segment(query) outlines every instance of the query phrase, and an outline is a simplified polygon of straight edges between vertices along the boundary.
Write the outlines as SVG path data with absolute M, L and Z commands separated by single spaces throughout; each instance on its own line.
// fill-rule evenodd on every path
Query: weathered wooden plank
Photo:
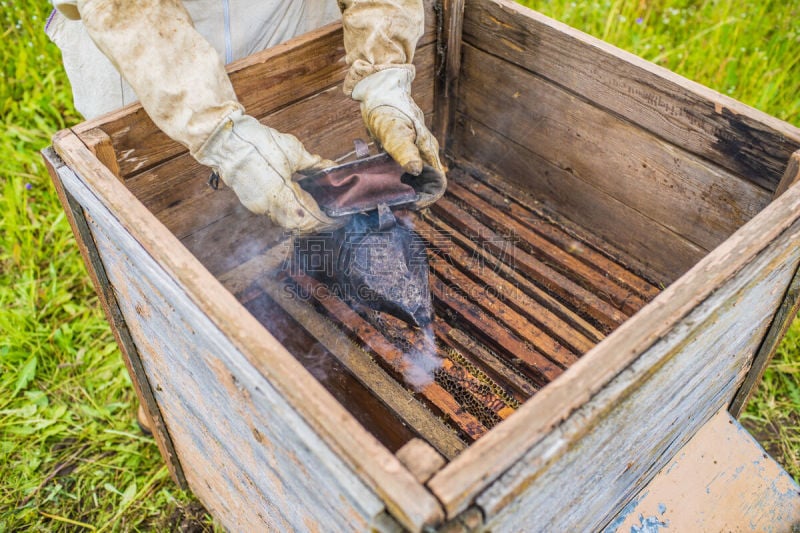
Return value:
M 196 257 L 211 274 L 217 277 L 249 261 L 281 241 L 286 235 L 287 231 L 271 224 L 268 218 L 254 214 L 248 210 L 234 198 L 233 208 L 230 213 L 209 225 L 195 230 L 181 239 L 182 244 Z M 220 195 L 233 196 L 232 190 L 217 191 Z M 250 277 L 250 283 L 257 277 Z M 187 222 L 191 222 L 187 216 Z
M 653 280 L 665 286 L 679 278 L 707 253 L 705 249 L 696 245 L 640 212 L 626 205 L 607 193 L 580 179 L 573 173 L 555 165 L 523 146 L 498 134 L 480 123 L 460 114 L 458 122 L 457 144 L 454 148 L 455 154 L 470 163 L 500 176 L 527 190 L 547 207 L 582 227 L 591 228 L 597 235 L 645 265 Z
M 531 303 L 531 309 L 538 309 L 541 305 L 543 314 L 549 312 L 556 316 L 556 320 L 562 320 L 575 328 L 578 336 L 588 338 L 593 344 L 605 337 L 603 333 L 555 298 L 533 283 L 527 278 L 489 252 L 473 239 L 465 237 L 457 230 L 443 221 L 433 216 L 428 212 L 424 212 L 422 216 L 426 224 L 430 224 L 438 232 L 452 241 L 455 246 L 462 247 L 474 258 L 489 269 L 501 275 L 518 289 L 518 293 L 514 293 L 514 298 L 520 300 L 520 305 Z M 567 331 L 565 335 L 572 335 Z M 577 340 L 579 344 L 583 341 Z
M 496 133 L 521 145 L 586 183 L 592 185 L 699 246 L 711 250 L 768 204 L 771 198 L 767 191 L 661 139 L 587 102 L 517 66 L 465 44 L 463 50 L 460 112 L 492 129 Z M 481 162 L 477 154 L 472 154 L 471 160 Z M 495 154 L 483 153 L 479 157 L 490 158 Z M 501 78 L 504 83 L 491 83 Z
M 73 178 L 73 189 L 82 191 L 81 197 L 76 196 L 83 206 L 93 202 L 114 213 L 121 231 L 131 235 L 167 278 L 180 287 L 169 299 L 185 305 L 201 320 L 208 320 L 212 325 L 207 334 L 225 345 L 240 367 L 252 369 L 251 376 L 262 376 L 275 396 L 270 401 L 285 401 L 287 406 L 285 412 L 290 420 L 295 420 L 291 413 L 297 413 L 297 423 L 306 424 L 317 437 L 316 441 L 307 433 L 314 450 L 326 456 L 330 454 L 349 468 L 348 478 L 357 472 L 359 482 L 364 484 L 382 500 L 391 514 L 406 527 L 415 530 L 440 520 L 442 511 L 435 500 L 400 463 L 343 409 L 302 367 L 197 261 L 130 193 L 105 167 L 98 163 L 74 134 L 66 131 L 56 135 L 54 145 L 71 168 L 85 178 Z M 170 320 L 170 324 L 180 328 L 180 320 Z
M 609 258 L 607 254 L 585 238 L 578 238 L 573 234 L 569 234 L 560 226 L 547 219 L 544 214 L 536 211 L 525 200 L 526 194 L 521 191 L 513 191 L 513 185 L 509 183 L 504 187 L 492 188 L 490 184 L 479 180 L 467 172 L 454 174 L 453 179 L 495 207 L 511 215 L 516 221 L 554 245 L 560 250 L 573 256 L 588 266 L 604 274 L 606 285 L 611 281 L 635 292 L 641 300 L 648 301 L 655 297 L 660 291 L 657 287 L 629 270 L 618 262 Z M 599 292 L 604 291 L 601 286 Z
M 218 517 L 232 529 L 287 524 L 297 529 L 307 522 L 333 523 L 342 528 L 361 527 L 382 510 L 384 504 L 326 447 L 321 445 L 315 433 L 286 403 L 277 392 L 242 356 L 178 286 L 117 223 L 111 214 L 79 192 L 82 203 L 91 215 L 90 226 L 122 311 L 126 316 L 148 377 L 152 381 L 168 427 L 185 437 L 175 439 L 176 448 L 187 464 L 185 470 L 192 489 L 204 502 L 218 508 L 222 505 L 253 509 L 250 513 L 238 516 L 222 511 Z M 235 501 L 220 502 L 227 494 L 200 482 L 207 469 L 219 468 L 221 481 L 228 486 Z M 315 487 L 298 472 L 298 464 L 312 470 L 318 482 L 334 484 L 329 488 Z M 346 504 L 325 499 L 339 500 L 342 495 L 346 497 Z M 72 191 L 81 185 L 72 183 Z M 258 517 L 259 510 L 268 516 Z
M 473 440 L 485 434 L 487 429 L 474 415 L 462 407 L 453 397 L 451 393 L 434 380 L 435 370 L 417 367 L 412 359 L 390 341 L 371 324 L 362 318 L 344 302 L 330 292 L 328 287 L 302 272 L 292 273 L 292 278 L 300 287 L 304 294 L 311 295 L 327 312 L 330 317 L 340 323 L 346 331 L 359 339 L 366 349 L 373 353 L 386 371 L 391 373 L 401 382 L 407 382 L 406 376 L 413 376 L 420 371 L 428 374 L 416 387 L 418 394 L 430 405 L 437 410 L 465 435 Z
M 780 181 L 777 186 L 772 198 L 776 198 L 782 194 L 791 186 L 800 181 L 800 150 L 793 152 L 790 158 Z
M 646 129 L 673 144 L 682 147 L 772 191 L 781 177 L 788 157 L 800 147 L 800 129 L 747 106 L 735 100 L 508 0 L 469 0 L 465 10 L 464 41 L 521 66 Z
M 629 284 L 649 300 L 656 296 L 645 286 L 649 285 L 656 288 L 656 292 L 660 292 L 662 285 L 654 280 L 659 277 L 639 259 L 622 251 L 605 239 L 594 233 L 594 228 L 588 229 L 580 226 L 547 206 L 534 196 L 535 191 L 524 189 L 512 181 L 473 165 L 461 162 L 460 167 L 466 175 L 477 180 L 522 205 L 533 214 L 529 220 L 532 225 L 535 219 L 541 219 L 543 223 L 533 228 L 539 231 L 545 230 L 544 220 L 549 230 L 547 237 L 554 242 L 563 242 L 566 249 L 571 250 L 578 248 L 594 251 L 626 269 L 630 274 L 641 279 Z M 561 234 L 560 238 L 555 236 Z
M 238 97 L 248 113 L 259 118 L 280 108 L 341 83 L 347 70 L 340 22 L 336 22 L 268 49 L 231 63 L 227 68 Z M 93 128 L 100 128 L 110 136 L 118 159 L 122 177 L 126 177 L 151 167 L 165 160 L 186 152 L 185 148 L 168 137 L 155 126 L 138 103 L 84 123 L 74 129 L 80 135 Z M 426 28 L 417 48 L 422 48 L 434 42 L 436 37 L 436 19 L 432 1 L 426 0 Z M 433 93 L 432 77 L 427 90 Z M 416 82 L 417 90 L 422 83 Z
M 116 176 L 122 180 L 119 166 L 113 146 L 111 138 L 101 128 L 93 128 L 82 134 L 82 139 L 89 149 L 97 158 L 102 163 Z
M 59 173 L 67 170 L 64 164 L 51 147 L 42 151 L 43 158 L 78 245 L 82 257 L 97 295 L 113 333 L 140 404 L 152 425 L 153 435 L 160 452 L 166 463 L 172 478 L 181 489 L 187 488 L 186 479 L 170 435 L 142 365 L 141 359 L 126 324 L 101 261 L 82 208 L 72 195 L 65 190 Z
M 623 313 L 591 292 L 585 289 L 520 248 L 516 246 L 513 253 L 516 268 L 552 294 L 563 300 L 578 312 L 593 319 L 608 331 L 612 330 L 627 319 Z M 506 247 L 508 240 L 459 207 L 448 197 L 443 197 L 432 208 L 435 215 L 454 226 L 470 238 L 477 240 L 498 255 L 507 253 Z
M 504 231 L 514 235 L 519 246 L 544 263 L 558 270 L 569 278 L 615 306 L 628 315 L 632 315 L 644 305 L 643 300 L 628 288 L 611 282 L 607 276 L 560 247 L 543 238 L 530 228 L 510 215 L 504 212 L 472 190 L 461 186 L 456 179 L 448 187 L 448 193 L 465 205 L 469 206 L 479 220 L 496 231 Z
M 586 404 L 534 447 L 493 485 L 477 498 L 478 505 L 486 512 L 487 522 L 493 531 L 513 531 L 518 523 L 535 519 L 557 530 L 568 527 L 596 531 L 612 518 L 710 417 L 728 404 L 744 376 L 744 371 L 756 351 L 800 259 L 800 249 L 785 249 L 795 236 L 784 235 L 676 325 L 672 330 Z M 800 230 L 799 223 L 790 231 Z
M 636 531 L 662 527 L 677 531 L 785 531 L 800 522 L 800 488 L 787 472 L 776 463 L 744 428 L 723 409 L 711 418 L 655 477 L 605 529 L 605 533 Z
M 411 394 L 377 365 L 365 351 L 353 343 L 344 333 L 322 317 L 311 306 L 285 294 L 282 287 L 274 280 L 263 277 L 263 273 L 270 271 L 269 264 L 274 262 L 276 255 L 268 253 L 257 257 L 252 261 L 260 263 L 262 275 L 256 282 L 266 291 L 268 295 L 336 357 L 351 374 L 366 386 L 392 411 L 417 434 L 429 442 L 447 458 L 453 458 L 467 446 L 442 421 L 416 401 L 412 401 Z M 222 278 L 223 285 L 232 276 L 236 276 L 233 272 Z
M 453 266 L 445 259 L 431 254 L 429 258 L 429 264 L 433 272 L 441 278 L 461 290 L 483 310 L 515 334 L 524 342 L 528 343 L 536 350 L 552 361 L 564 368 L 568 367 L 578 359 L 577 355 L 573 353 L 565 346 L 546 332 L 540 329 L 527 318 L 506 305 L 504 300 L 495 296 L 484 286 L 475 285 L 468 277 Z M 491 326 L 486 324 L 487 329 Z
M 779 345 L 800 310 L 800 269 L 795 274 L 784 295 L 780 306 L 772 321 L 770 328 L 761 344 L 744 381 L 732 401 L 729 410 L 734 417 L 739 417 L 763 376 Z
M 431 446 L 421 439 L 413 439 L 396 452 L 397 457 L 422 484 L 426 481 L 446 463 L 445 459 L 434 450 Z
M 502 325 L 458 292 L 458 288 L 449 285 L 449 280 L 436 276 L 431 279 L 431 292 L 437 303 L 456 315 L 468 325 L 472 331 L 478 332 L 488 344 L 495 347 L 508 364 L 516 366 L 538 385 L 542 386 L 551 381 L 563 373 L 563 369 L 514 334 L 504 329 Z
M 304 367 L 316 379 L 324 386 L 349 413 L 390 451 L 395 452 L 412 439 L 418 436 L 409 424 L 405 423 L 381 401 L 379 395 L 354 377 L 343 364 L 320 343 L 315 337 L 288 314 L 256 283 L 253 283 L 241 294 L 236 297 L 245 307 Z
M 525 325 L 522 329 L 531 328 L 538 332 L 540 326 L 560 343 L 580 355 L 589 350 L 595 343 L 587 338 L 568 323 L 558 317 L 549 309 L 528 296 L 511 282 L 496 273 L 493 266 L 479 264 L 475 256 L 451 241 L 441 252 L 445 263 L 444 268 L 449 271 L 452 263 L 465 272 L 472 270 L 472 274 L 478 278 L 477 285 L 471 281 L 465 284 L 471 287 L 463 286 L 465 290 L 472 291 L 476 288 L 488 296 L 496 294 L 504 306 L 508 306 L 512 312 L 522 314 Z M 415 231 L 428 243 L 429 247 L 435 247 L 449 237 L 454 237 L 438 231 L 421 218 L 417 218 L 414 223 Z M 568 366 L 573 360 L 564 360 L 563 365 Z M 457 281 L 451 277 L 451 281 Z
M 518 450 L 530 450 L 573 412 L 607 387 L 610 382 L 647 354 L 653 354 L 652 347 L 663 338 L 680 332 L 679 325 L 686 330 L 690 321 L 684 319 L 697 309 L 710 309 L 703 303 L 715 292 L 726 286 L 725 294 L 729 294 L 731 279 L 743 279 L 736 274 L 755 264 L 749 273 L 755 280 L 759 268 L 771 269 L 772 275 L 790 263 L 800 237 L 793 226 L 800 216 L 800 191 L 790 189 L 776 200 L 629 320 L 571 367 L 561 378 L 538 393 L 519 409 L 515 415 L 499 425 L 446 466 L 429 481 L 428 485 L 445 505 L 449 516 L 454 516 L 504 472 L 515 465 L 521 456 Z M 783 294 L 788 278 L 780 284 L 776 278 L 774 285 L 753 304 L 755 308 L 761 308 L 763 300 L 771 301 L 775 296 L 774 289 Z M 755 260 L 765 250 L 781 250 L 783 263 L 771 264 Z M 749 317 L 737 334 L 750 333 L 760 324 L 743 305 L 737 311 Z M 730 343 L 726 339 L 711 350 L 712 354 Z M 656 361 L 643 367 L 650 372 L 657 368 Z M 605 405 L 607 410 L 618 398 L 612 398 Z M 684 380 L 680 388 L 690 391 Z M 768 309 L 770 317 L 778 304 Z M 641 419 L 654 420 L 651 413 Z
M 455 116 L 456 102 L 458 91 L 457 87 L 460 76 L 462 35 L 464 11 L 464 0 L 444 0 L 437 3 L 440 24 L 438 28 L 436 74 L 434 89 L 437 113 L 433 124 L 432 131 L 439 141 L 441 150 L 447 152 L 450 139 L 450 134 Z

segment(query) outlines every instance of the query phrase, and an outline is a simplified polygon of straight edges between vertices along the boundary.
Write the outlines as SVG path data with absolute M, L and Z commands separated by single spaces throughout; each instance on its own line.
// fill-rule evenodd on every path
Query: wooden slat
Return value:
M 496 272 L 511 283 L 519 291 L 512 293 L 514 299 L 519 301 L 519 305 L 529 305 L 538 311 L 541 306 L 541 317 L 552 325 L 561 320 L 576 330 L 575 335 L 586 338 L 593 343 L 600 342 L 606 335 L 596 328 L 558 300 L 533 283 L 511 266 L 507 265 L 488 251 L 481 244 L 470 238 L 464 237 L 458 230 L 427 212 L 422 215 L 426 224 L 433 228 L 445 238 L 451 239 L 455 246 L 461 247 L 492 271 Z M 573 338 L 573 332 L 567 331 L 562 334 Z M 547 314 L 553 314 L 556 319 L 550 320 Z M 576 342 L 585 346 L 579 337 Z M 448 252 L 459 253 L 454 251 L 448 248 Z
M 623 265 L 630 275 L 642 281 L 633 283 L 635 289 L 649 300 L 653 296 L 644 296 L 650 293 L 651 289 L 646 289 L 646 284 L 656 288 L 659 293 L 662 285 L 654 280 L 659 277 L 639 259 L 624 252 L 605 239 L 597 235 L 594 228 L 589 231 L 550 208 L 533 195 L 534 191 L 522 188 L 512 181 L 474 165 L 460 161 L 459 168 L 468 176 L 475 179 L 518 203 L 533 214 L 528 219 L 531 225 L 536 218 L 546 221 L 547 225 L 535 225 L 534 229 L 547 234 L 547 238 L 554 242 L 564 242 L 564 248 L 568 250 L 580 249 L 588 254 L 594 251 L 619 265 Z M 598 265 L 603 259 L 598 259 Z
M 113 146 L 111 138 L 101 128 L 93 128 L 82 134 L 82 139 L 89 149 L 95 156 L 102 163 L 116 176 L 121 179 L 120 169 Z
M 523 191 L 505 192 L 511 190 L 512 185 L 496 190 L 486 183 L 464 172 L 456 174 L 455 180 L 469 190 L 478 195 L 493 206 L 513 216 L 515 220 L 553 244 L 563 251 L 572 255 L 590 267 L 602 273 L 608 278 L 605 283 L 610 280 L 626 288 L 633 290 L 641 300 L 648 301 L 655 297 L 660 291 L 657 287 L 613 260 L 585 240 L 578 240 L 556 224 L 551 223 L 540 213 L 524 202 L 524 195 Z M 602 287 L 598 290 L 603 291 Z
M 504 329 L 501 324 L 488 315 L 478 307 L 459 294 L 455 287 L 449 286 L 448 281 L 435 276 L 431 283 L 432 295 L 436 298 L 437 303 L 456 315 L 473 331 L 479 332 L 487 343 L 496 347 L 508 360 L 508 364 L 515 365 L 515 358 L 525 364 L 516 366 L 539 385 L 543 385 L 553 380 L 561 374 L 563 370 L 532 347 L 525 343 L 512 333 Z
M 505 305 L 504 301 L 495 296 L 484 287 L 476 285 L 464 274 L 441 257 L 430 255 L 429 262 L 432 271 L 442 279 L 446 280 L 453 287 L 457 287 L 490 316 L 500 321 L 524 342 L 529 344 L 537 351 L 561 367 L 566 368 L 578 360 L 577 356 L 555 339 L 529 321 L 526 317 L 517 312 L 512 308 Z
M 559 341 L 578 354 L 583 354 L 596 344 L 590 340 L 568 323 L 558 317 L 549 309 L 528 296 L 517 286 L 497 273 L 493 264 L 471 269 L 476 263 L 476 257 L 453 242 L 442 251 L 446 261 L 451 261 L 464 271 L 472 270 L 479 279 L 477 288 L 494 294 L 498 294 L 504 305 L 508 305 L 514 311 L 527 315 L 526 320 L 531 322 L 531 328 L 539 324 Z M 428 243 L 430 247 L 435 247 L 449 236 L 441 233 L 419 217 L 414 223 L 415 229 Z M 563 365 L 569 365 L 571 361 L 564 361 Z
M 388 449 L 394 453 L 410 440 L 417 437 L 410 424 L 406 422 L 385 404 L 380 394 L 372 390 L 372 381 L 366 380 L 366 384 L 355 377 L 341 361 L 299 321 L 289 314 L 256 282 L 249 285 L 237 298 L 254 317 L 323 385 L 350 414 Z M 340 345 L 346 345 L 347 341 L 339 334 Z M 376 386 L 380 391 L 380 382 Z
M 508 0 L 468 0 L 465 11 L 464 30 L 465 41 L 534 72 L 667 140 L 723 167 L 769 191 L 774 190 L 791 153 L 800 148 L 800 129 L 783 122 L 712 90 Z
M 421 439 L 413 439 L 401 448 L 396 454 L 397 457 L 422 484 L 426 481 L 445 464 L 445 460 L 431 446 Z
M 523 250 L 515 247 L 514 254 L 515 267 L 524 274 L 532 279 L 550 292 L 568 303 L 582 314 L 590 316 L 608 330 L 612 330 L 628 318 L 620 311 L 598 297 L 538 260 Z M 497 254 L 508 253 L 504 248 L 505 239 L 451 202 L 448 196 L 439 200 L 433 207 L 435 215 L 454 226 L 470 238 L 476 239 Z
M 357 379 L 367 387 L 401 420 L 449 459 L 454 457 L 467 446 L 451 430 L 429 411 L 416 402 L 410 400 L 410 393 L 375 364 L 364 350 L 358 347 L 331 323 L 322 318 L 314 309 L 295 298 L 286 297 L 282 286 L 264 274 L 276 269 L 283 259 L 272 250 L 255 258 L 222 276 L 220 280 L 225 286 L 240 286 L 248 283 L 245 279 L 254 280 L 282 308 L 320 343 Z M 256 269 L 257 275 L 246 271 Z
M 78 199 L 83 203 L 97 197 L 117 218 L 121 228 L 133 237 L 169 278 L 180 285 L 181 291 L 203 317 L 208 317 L 215 330 L 242 356 L 243 364 L 252 366 L 261 376 L 266 376 L 277 395 L 290 407 L 283 413 L 296 412 L 319 439 L 320 450 L 328 449 L 380 497 L 391 514 L 406 527 L 415 530 L 441 520 L 441 507 L 402 465 L 342 408 L 302 367 L 199 263 L 166 228 L 161 225 L 106 168 L 99 163 L 73 133 L 64 130 L 55 136 L 54 146 L 59 154 L 83 179 L 76 187 L 86 185 L 88 197 Z
M 510 394 L 521 404 L 536 393 L 539 389 L 532 381 L 524 377 L 521 372 L 514 370 L 480 343 L 471 338 L 459 329 L 450 327 L 446 322 L 437 319 L 433 324 L 439 338 L 446 344 L 461 352 L 471 363 L 483 369 L 488 375 L 493 376 L 496 381 L 511 389 Z
M 459 119 L 458 145 L 454 149 L 458 156 L 504 178 L 527 190 L 544 204 L 580 226 L 590 228 L 600 237 L 645 265 L 654 280 L 666 286 L 680 277 L 708 252 L 645 215 L 626 205 L 607 193 L 580 179 L 573 173 L 556 166 L 521 145 L 462 115 Z
M 558 428 L 557 434 L 547 436 L 477 499 L 494 530 L 502 531 L 509 525 L 536 517 L 559 529 L 570 526 L 582 531 L 596 531 L 624 505 L 714 413 L 727 405 L 743 377 L 742 369 L 750 362 L 780 300 L 781 293 L 765 294 L 789 282 L 800 257 L 800 250 L 790 251 L 778 247 L 789 239 L 785 235 L 703 303 L 674 327 L 669 335 L 655 344 L 637 361 Z M 565 471 L 573 475 L 558 487 L 554 483 L 565 478 Z M 554 502 L 564 506 L 556 510 Z
M 732 401 L 729 410 L 734 417 L 739 417 L 759 384 L 767 367 L 774 356 L 779 345 L 800 310 L 800 270 L 798 270 L 790 283 L 779 308 L 773 319 L 772 323 L 755 357 L 744 381 Z
M 776 198 L 782 194 L 791 186 L 800 181 L 800 149 L 792 154 L 789 160 L 781 179 L 776 188 L 773 197 Z
M 645 304 L 640 297 L 625 287 L 614 284 L 599 271 L 542 237 L 512 216 L 508 215 L 469 189 L 462 187 L 456 182 L 451 182 L 447 191 L 455 199 L 470 207 L 476 217 L 493 230 L 510 232 L 517 239 L 520 246 L 542 262 L 556 269 L 590 291 L 618 308 L 627 315 L 632 315 Z
M 384 369 L 391 373 L 401 382 L 406 382 L 405 375 L 414 371 L 413 364 L 400 349 L 393 345 L 376 329 L 372 325 L 365 321 L 346 304 L 331 293 L 327 287 L 304 273 L 299 272 L 292 275 L 292 279 L 299 284 L 304 293 L 312 295 L 328 312 L 330 316 L 338 321 L 346 331 L 355 336 L 364 344 L 364 348 L 375 354 L 379 361 L 385 362 Z M 474 441 L 485 434 L 487 429 L 476 417 L 461 407 L 451 394 L 435 381 L 432 373 L 429 382 L 419 385 L 417 393 L 443 414 L 462 432 Z
M 247 113 L 260 118 L 285 106 L 341 83 L 347 70 L 340 22 L 335 22 L 276 46 L 231 63 L 227 68 L 236 93 Z M 184 147 L 170 139 L 154 125 L 139 104 L 133 104 L 118 111 L 84 123 L 73 130 L 80 135 L 92 128 L 100 128 L 110 136 L 119 161 L 121 175 L 126 177 L 151 167 L 165 160 L 186 152 Z M 434 42 L 436 37 L 436 18 L 431 1 L 425 0 L 426 27 L 417 47 L 424 47 Z M 432 93 L 432 85 L 427 89 Z
M 800 191 L 790 189 L 657 297 L 648 305 L 572 366 L 565 375 L 529 400 L 515 414 L 473 445 L 432 478 L 428 484 L 446 507 L 449 516 L 454 516 L 503 473 L 520 460 L 519 449 L 530 450 L 575 409 L 583 405 L 624 370 L 648 353 L 659 340 L 668 336 L 671 343 L 693 338 L 697 321 L 686 317 L 697 309 L 709 312 L 714 307 L 702 304 L 712 295 L 734 279 L 741 281 L 749 275 L 755 280 L 759 271 L 778 276 L 794 261 L 795 233 L 790 229 L 800 216 Z M 773 278 L 761 285 L 753 309 L 762 309 L 764 296 L 789 281 Z M 747 317 L 740 330 L 750 336 L 758 327 L 759 321 L 746 311 L 748 306 L 738 304 L 734 309 Z M 703 350 L 687 351 L 691 358 L 703 362 L 729 343 L 727 339 L 719 342 L 702 358 Z M 755 260 L 764 250 L 779 254 L 777 262 Z M 649 374 L 663 362 L 660 354 L 656 360 L 641 366 Z M 607 403 L 596 404 L 598 414 L 616 403 L 616 398 L 609 398 Z M 507 496 L 525 485 L 503 484 Z M 735 276 L 751 263 L 755 265 L 742 277 Z M 681 391 L 690 390 L 682 376 Z M 663 388 L 659 388 L 657 395 L 663 403 Z M 684 352 L 671 350 L 669 358 Z M 768 317 L 775 311 L 777 305 L 766 312 Z M 643 377 L 634 376 L 634 383 L 639 383 Z M 759 292 L 772 283 L 767 292 Z M 585 429 L 586 420 L 578 424 Z M 652 414 L 640 418 L 653 419 Z M 538 463 L 529 463 L 534 470 Z
M 143 367 L 142 362 L 102 263 L 83 210 L 72 194 L 66 191 L 59 175 L 67 169 L 52 148 L 47 148 L 42 153 L 44 161 L 66 214 L 96 293 L 110 325 L 138 399 L 152 425 L 153 436 L 173 480 L 182 489 L 188 488 L 187 481 L 171 437 L 153 393 L 152 388 Z
M 769 202 L 771 197 L 767 191 L 657 137 L 587 102 L 515 65 L 468 45 L 463 45 L 463 77 L 471 82 L 461 82 L 460 112 L 492 129 L 497 134 L 514 141 L 576 177 L 584 183 L 595 187 L 705 249 L 713 249 Z M 469 154 L 472 161 L 497 157 L 497 153 Z M 573 213 L 560 211 L 570 219 Z M 501 78 L 504 83 L 492 83 Z

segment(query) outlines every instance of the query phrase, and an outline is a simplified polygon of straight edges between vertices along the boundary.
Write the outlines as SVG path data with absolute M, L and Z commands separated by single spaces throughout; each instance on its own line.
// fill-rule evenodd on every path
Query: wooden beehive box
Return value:
M 209 172 L 157 129 L 137 105 L 59 133 L 44 154 L 141 399 L 156 424 L 156 439 L 176 481 L 189 487 L 224 525 L 235 530 L 420 530 L 424 528 L 594 530 L 604 526 L 712 415 L 726 406 L 737 413 L 796 309 L 800 234 L 800 188 L 789 186 L 797 179 L 800 130 L 506 0 L 427 2 L 427 27 L 416 54 L 415 96 L 441 141 L 451 169 L 448 197 L 415 220 L 431 249 L 431 286 L 437 305 L 436 338 L 441 362 L 432 382 L 414 389 L 398 379 L 397 345 L 334 297 L 302 302 L 281 296 L 296 279 L 281 282 L 267 275 L 280 267 L 287 236 L 240 206 L 229 190 L 213 191 L 206 183 Z M 332 159 L 346 153 L 364 132 L 357 106 L 343 95 L 340 87 L 346 68 L 340 27 L 334 24 L 231 65 L 231 78 L 247 111 L 277 129 L 296 134 L 310 150 Z

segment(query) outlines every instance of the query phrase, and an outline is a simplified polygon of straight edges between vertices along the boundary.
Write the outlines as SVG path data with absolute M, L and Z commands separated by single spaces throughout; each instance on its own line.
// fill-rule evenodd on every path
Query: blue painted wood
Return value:
M 371 521 L 382 514 L 385 504 L 343 462 L 203 312 L 69 169 L 63 169 L 59 174 L 65 186 L 83 206 L 104 266 L 141 357 L 190 486 L 221 522 L 231 530 L 250 531 L 263 530 L 350 531 L 367 529 Z
M 701 428 L 698 432 L 661 470 L 656 476 L 620 513 L 605 529 L 606 533 L 635 533 L 667 531 L 753 531 L 777 533 L 796 530 L 800 525 L 800 487 L 784 469 L 774 461 L 738 421 L 723 409 Z

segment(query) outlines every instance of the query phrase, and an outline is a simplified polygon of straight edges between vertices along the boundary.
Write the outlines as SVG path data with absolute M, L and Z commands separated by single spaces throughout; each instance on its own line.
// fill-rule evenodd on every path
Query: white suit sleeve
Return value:
M 414 69 L 412 63 L 416 46 L 424 30 L 424 12 L 422 0 L 341 0 L 339 4 L 342 11 L 342 17 L 347 64 L 351 66 L 344 82 L 344 90 L 349 96 L 358 82 L 370 75 L 388 68 L 402 68 L 409 71 L 413 79 Z
M 77 6 L 84 25 L 91 38 L 131 86 L 151 118 L 161 130 L 174 139 L 188 147 L 192 153 L 196 152 L 230 113 L 241 109 L 220 57 L 207 41 L 195 30 L 189 15 L 179 0 L 140 0 L 134 1 L 92 0 L 77 0 Z

